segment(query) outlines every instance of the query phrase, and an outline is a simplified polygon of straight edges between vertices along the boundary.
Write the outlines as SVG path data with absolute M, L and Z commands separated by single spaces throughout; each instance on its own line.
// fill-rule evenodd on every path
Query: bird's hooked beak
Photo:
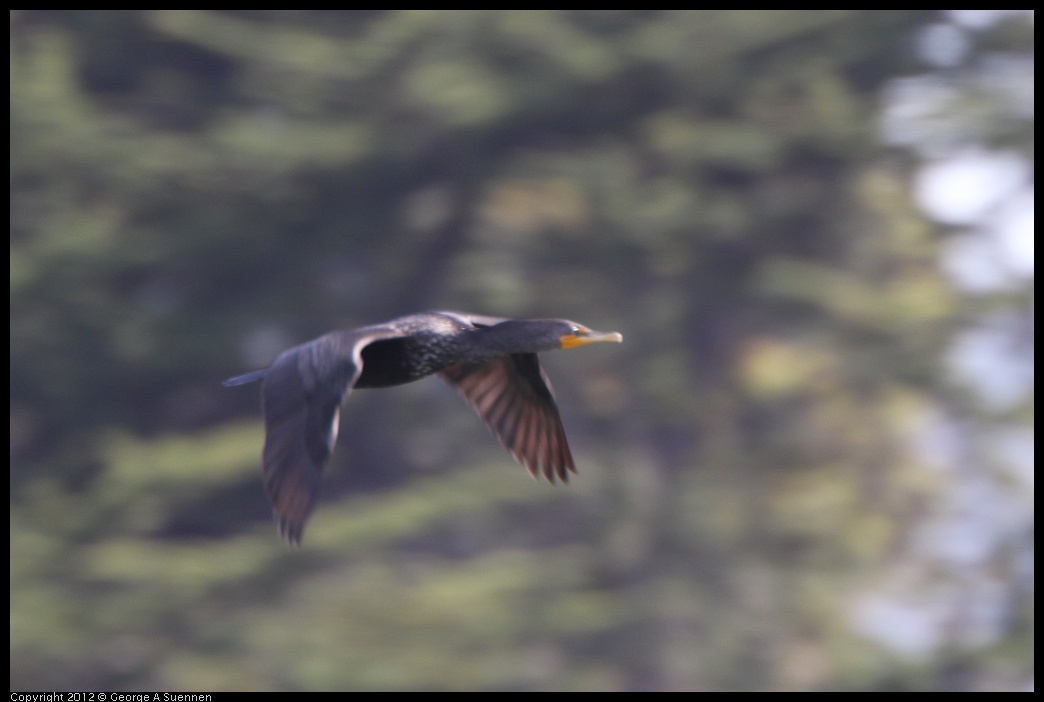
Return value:
M 573 348 L 593 343 L 604 342 L 622 342 L 623 338 L 621 334 L 617 332 L 600 332 L 589 329 L 578 324 L 571 333 L 564 335 L 560 338 L 561 348 L 566 349 Z

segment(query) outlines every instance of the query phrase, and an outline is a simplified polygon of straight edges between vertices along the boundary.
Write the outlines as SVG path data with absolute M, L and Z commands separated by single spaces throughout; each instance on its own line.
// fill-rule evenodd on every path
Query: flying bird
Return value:
M 538 362 L 538 352 L 571 348 L 597 342 L 622 342 L 622 334 L 597 332 L 572 321 L 557 319 L 516 320 L 449 312 L 427 312 L 394 319 L 385 323 L 330 333 L 281 353 L 269 367 L 224 380 L 224 386 L 236 386 L 260 380 L 266 435 L 262 456 L 263 480 L 281 536 L 293 543 L 300 543 L 305 524 L 314 508 L 320 489 L 322 471 L 337 438 L 340 406 L 352 389 L 395 386 L 435 374 L 454 385 L 513 456 L 535 477 L 568 482 L 568 473 L 576 471 L 549 381 Z

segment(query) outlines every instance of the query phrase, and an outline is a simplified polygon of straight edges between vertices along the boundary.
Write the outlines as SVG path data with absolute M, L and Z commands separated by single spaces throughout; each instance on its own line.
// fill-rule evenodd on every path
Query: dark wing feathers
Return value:
M 568 472 L 576 472 L 562 423 L 550 389 L 550 383 L 540 367 L 536 353 L 512 354 L 483 364 L 461 364 L 442 371 L 440 375 L 459 390 L 505 447 L 536 477 L 542 475 L 552 484 L 556 478 L 568 483 Z
M 280 533 L 292 542 L 299 542 L 304 524 L 314 507 L 320 486 L 322 469 L 331 451 L 336 433 L 339 401 L 348 390 L 347 378 L 340 388 L 308 384 L 297 366 L 302 359 L 299 349 L 283 355 L 274 363 L 266 377 L 263 392 L 266 435 L 263 457 L 263 474 L 264 484 L 274 510 Z
M 465 323 L 478 328 L 486 328 L 491 327 L 506 321 L 510 321 L 510 318 L 488 316 L 465 313 L 447 311 L 443 311 L 438 314 L 454 317 Z
M 339 424 L 339 407 L 358 377 L 361 369 L 361 348 L 372 341 L 397 335 L 393 329 L 368 329 L 331 334 L 284 352 L 267 371 L 262 391 L 266 430 L 263 458 L 263 481 L 274 510 L 280 533 L 291 542 L 300 543 L 304 525 L 315 505 L 320 488 L 322 471 L 335 443 Z

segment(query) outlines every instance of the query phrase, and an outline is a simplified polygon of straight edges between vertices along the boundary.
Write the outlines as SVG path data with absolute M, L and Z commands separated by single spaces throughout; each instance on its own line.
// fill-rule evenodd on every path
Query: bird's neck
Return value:
M 523 320 L 510 320 L 482 330 L 475 336 L 481 340 L 482 348 L 489 351 L 492 358 L 510 353 L 532 353 L 547 350 L 534 341 L 534 337 L 527 331 L 527 322 Z

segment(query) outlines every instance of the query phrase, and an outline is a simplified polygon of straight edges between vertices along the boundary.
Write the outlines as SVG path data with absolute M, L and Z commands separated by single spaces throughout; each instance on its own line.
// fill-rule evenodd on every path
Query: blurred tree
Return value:
M 963 688 L 1014 685 L 1032 675 L 1032 600 L 1021 599 L 988 649 L 950 641 L 919 657 L 903 655 L 860 632 L 854 602 L 895 560 L 947 481 L 916 448 L 925 415 L 950 401 L 941 361 L 970 307 L 937 266 L 941 234 L 916 211 L 907 190 L 915 156 L 878 143 L 877 122 L 885 86 L 919 69 L 914 40 L 943 16 L 929 11 L 15 11 L 11 17 L 12 689 L 802 689 L 951 687 L 959 667 Z M 275 542 L 256 471 L 263 433 L 254 392 L 225 392 L 219 379 L 269 362 L 281 349 L 329 330 L 434 307 L 516 316 L 565 316 L 625 333 L 623 346 L 548 359 L 582 475 L 568 490 L 528 484 L 453 392 L 432 382 L 350 399 L 321 508 L 299 553 Z M 980 51 L 1033 52 L 1017 16 L 985 34 Z

